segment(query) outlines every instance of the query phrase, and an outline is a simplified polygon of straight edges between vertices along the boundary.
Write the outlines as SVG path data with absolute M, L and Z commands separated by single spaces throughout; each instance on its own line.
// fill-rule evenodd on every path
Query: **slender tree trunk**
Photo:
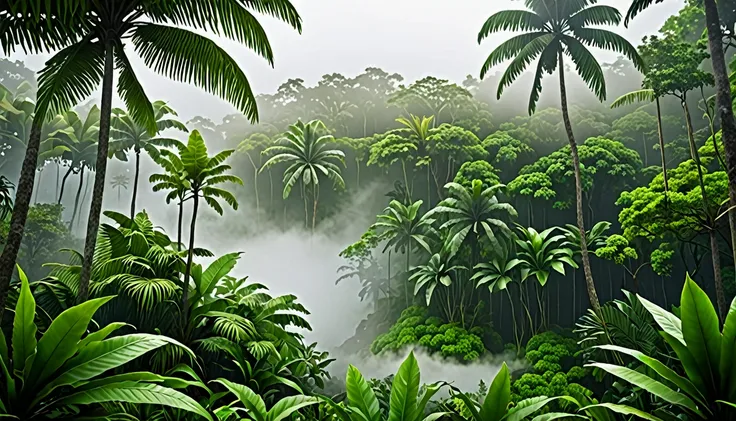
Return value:
M 33 122 L 17 187 L 14 207 L 11 217 L 8 234 L 0 260 L 0 322 L 2 319 L 11 280 L 22 239 L 34 185 L 36 169 L 41 137 L 41 131 L 43 116 L 36 115 Z
M 82 210 L 87 196 L 89 184 L 89 172 L 87 172 L 85 176 L 84 182 L 84 186 L 78 214 L 76 224 L 80 224 L 81 222 L 82 214 Z
M 55 199 L 59 200 L 58 199 L 60 179 L 60 163 L 58 162 L 56 162 L 56 182 L 55 195 L 56 195 Z
M 715 230 L 711 229 L 709 233 L 713 268 L 714 272 L 714 278 L 716 293 L 717 304 L 721 321 L 725 320 L 725 317 L 728 312 L 728 309 L 724 292 L 722 279 L 720 259 L 718 242 Z
M 357 158 L 355 158 L 356 166 L 356 186 L 359 191 L 360 188 L 360 167 L 361 163 L 359 159 Z
M 193 259 L 193 254 L 195 233 L 196 221 L 198 211 L 199 197 L 199 192 L 196 187 L 194 191 L 193 202 L 194 200 L 190 228 L 190 232 L 188 254 L 184 280 L 182 286 L 182 301 L 181 305 L 182 319 L 181 318 L 182 325 L 182 329 L 185 329 L 188 323 L 188 317 L 189 305 L 188 301 L 189 297 L 189 283 Z
M 316 225 L 316 221 L 317 209 L 319 197 L 318 185 L 314 184 L 313 195 L 313 203 L 312 224 L 312 235 L 314 234 Z
M 647 148 L 648 148 L 646 140 L 646 135 L 644 134 L 642 134 L 642 139 L 644 155 L 644 167 L 647 167 L 648 165 L 648 153 Z
M 716 88 L 716 101 L 717 113 L 720 118 L 726 162 L 726 170 L 729 182 L 729 226 L 734 260 L 736 264 L 736 207 L 736 169 L 736 124 L 733 111 L 731 87 L 723 49 L 721 27 L 718 8 L 715 0 L 704 0 L 704 6 L 706 18 L 706 24 L 708 31 L 708 40 Z
M 665 145 L 664 141 L 662 121 L 661 114 L 661 110 L 659 96 L 654 100 L 656 101 L 657 117 L 658 139 L 660 148 L 661 162 L 663 174 L 665 197 L 665 203 L 667 202 L 668 184 L 667 170 L 666 166 L 665 149 Z
M 61 204 L 62 203 L 64 191 L 67 179 L 71 173 L 73 169 L 73 165 L 70 164 L 70 166 L 68 170 L 65 174 L 62 180 L 61 185 L 61 189 L 58 197 L 57 204 Z
M 409 282 L 410 260 L 410 256 L 411 256 L 409 247 L 407 247 L 406 252 L 406 274 L 407 278 L 404 284 L 405 296 L 406 307 L 409 307 L 410 303 L 409 296 Z
M 85 166 L 83 164 L 80 169 L 79 178 L 79 184 L 77 192 L 75 198 L 73 213 L 70 221 L 69 222 L 69 230 L 71 231 L 73 227 L 75 218 L 77 214 L 79 206 L 79 202 L 84 182 L 84 170 Z
M 183 200 L 179 200 L 178 222 L 177 225 L 177 252 L 181 251 L 181 242 L 182 232 L 183 212 L 183 208 L 184 204 Z
M 132 190 L 131 209 L 130 218 L 133 219 L 135 218 L 136 206 L 138 186 L 138 182 L 140 170 L 140 149 L 136 147 L 135 154 L 135 170 L 133 183 Z
M 704 184 L 704 178 L 698 150 L 695 142 L 691 117 L 685 96 L 683 96 L 682 105 L 685 115 L 689 144 L 691 152 L 691 156 L 696 166 L 701 192 L 703 199 L 703 209 L 706 215 L 707 213 L 707 201 L 708 201 Z
M 582 185 L 578 152 L 569 117 L 564 74 L 564 69 L 562 51 L 558 52 L 558 69 L 560 78 L 561 108 L 565 127 L 570 145 L 575 178 L 576 204 L 577 224 L 581 234 L 581 257 L 589 299 L 592 307 L 597 314 L 600 310 L 600 305 L 594 283 L 588 252 L 583 212 Z
M 80 280 L 78 302 L 83 302 L 87 300 L 89 284 L 98 228 L 101 214 L 105 183 L 107 160 L 108 155 L 113 81 L 113 43 L 107 40 L 105 50 L 105 63 L 102 90 L 98 147 L 93 194 L 88 221 Z
M 257 210 L 256 217 L 257 225 L 259 225 L 260 207 L 259 195 L 258 188 L 258 177 L 259 169 L 250 155 L 250 153 L 246 153 L 254 169 L 254 187 L 256 204 Z

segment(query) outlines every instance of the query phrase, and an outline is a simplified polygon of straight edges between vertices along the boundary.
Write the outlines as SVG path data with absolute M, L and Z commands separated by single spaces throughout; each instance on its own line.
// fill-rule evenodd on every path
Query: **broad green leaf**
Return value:
M 388 421 L 410 421 L 410 417 L 416 405 L 419 388 L 420 378 L 420 373 L 418 363 L 412 351 L 401 365 L 393 380 L 390 399 L 390 404 Z
M 602 363 L 594 363 L 586 365 L 587 366 L 599 368 L 633 385 L 637 386 L 662 399 L 670 403 L 686 408 L 704 418 L 704 415 L 697 406 L 695 402 L 683 393 L 677 392 L 660 382 L 653 379 L 646 375 L 626 367 Z
M 380 406 L 373 390 L 356 367 L 350 365 L 347 372 L 346 381 L 346 386 L 347 396 L 350 406 L 357 407 L 364 414 L 368 417 L 368 421 L 381 421 Z
M 540 396 L 542 397 L 533 398 L 522 401 L 517 404 L 519 409 L 513 408 L 508 411 L 508 415 L 502 419 L 505 421 L 521 421 L 541 409 L 549 403 L 559 399 L 558 397 L 546 398 L 548 397 Z M 534 403 L 529 404 L 525 404 L 525 401 L 534 401 Z
M 505 361 L 491 384 L 487 394 L 484 400 L 479 413 L 481 419 L 485 421 L 499 421 L 505 416 L 510 400 L 510 395 L 511 391 L 510 384 L 510 377 L 507 365 Z
M 73 405 L 88 405 L 109 402 L 117 402 L 141 404 L 161 405 L 179 409 L 197 414 L 206 419 L 212 421 L 211 416 L 204 408 L 191 398 L 180 392 L 155 384 L 127 381 L 117 383 L 107 384 L 94 389 L 90 389 L 71 394 L 53 403 L 58 407 Z
M 685 345 L 685 341 L 683 336 L 681 320 L 671 313 L 665 310 L 637 294 L 636 297 L 652 316 L 661 329 Z
M 37 354 L 30 372 L 30 384 L 41 385 L 60 367 L 77 352 L 80 340 L 86 331 L 93 316 L 99 308 L 114 297 L 109 296 L 86 301 L 81 304 L 67 309 L 55 318 L 38 343 Z
M 610 403 L 602 403 L 598 404 L 590 405 L 581 409 L 580 411 L 585 411 L 590 409 L 600 407 L 608 409 L 613 412 L 624 415 L 633 415 L 642 419 L 650 421 L 663 421 L 662 419 L 630 406 Z
M 564 419 L 562 420 L 577 419 L 588 419 L 587 417 L 579 415 L 574 414 L 562 413 L 548 413 L 546 414 L 538 415 L 531 420 L 534 421 L 550 421 Z
M 285 397 L 272 406 L 266 415 L 266 421 L 281 421 L 300 409 L 307 406 L 316 404 L 320 402 L 319 398 L 301 395 L 297 395 L 295 396 Z
M 216 284 L 221 278 L 229 273 L 235 266 L 240 255 L 240 253 L 231 253 L 222 256 L 211 263 L 203 273 L 202 272 L 200 283 L 197 287 L 200 296 L 208 295 L 214 288 Z
M 90 333 L 79 342 L 79 349 L 80 349 L 93 342 L 101 341 L 107 338 L 111 334 L 115 331 L 127 325 L 127 323 L 119 322 L 113 322 L 97 331 Z
M 634 357 L 652 369 L 665 379 L 671 382 L 703 406 L 707 406 L 707 400 L 697 388 L 686 378 L 681 376 L 658 360 L 650 357 L 638 351 L 613 345 L 602 345 L 595 348 L 619 352 Z
M 74 384 L 97 376 L 109 370 L 123 365 L 148 352 L 168 344 L 179 346 L 186 350 L 187 348 L 176 341 L 165 336 L 145 334 L 133 334 L 107 339 L 103 341 L 93 342 L 85 347 L 74 357 L 61 367 L 55 379 L 48 384 L 38 393 L 36 400 L 39 401 L 57 387 Z
M 36 337 L 37 328 L 34 321 L 35 315 L 36 304 L 27 279 L 24 273 L 19 266 L 17 267 L 21 281 L 21 291 L 16 305 L 12 336 L 13 362 L 13 371 L 17 373 L 24 373 L 30 371 L 25 367 L 32 365 L 32 360 L 36 352 L 36 348 L 37 344 Z M 27 378 L 24 374 L 24 379 Z
M 661 335 L 675 352 L 686 373 L 688 378 L 698 390 L 706 391 L 707 389 L 703 378 L 700 373 L 698 364 L 695 358 L 687 347 L 677 339 L 673 337 L 665 332 L 660 332 Z
M 693 355 L 708 389 L 712 393 L 717 390 L 718 384 L 721 343 L 721 334 L 719 330 L 719 319 L 714 307 L 707 295 L 687 274 L 685 284 L 682 291 L 681 302 L 682 333 L 687 347 Z
M 221 378 L 214 381 L 221 384 L 237 397 L 242 404 L 248 409 L 250 417 L 257 421 L 266 421 L 266 414 L 267 416 L 266 406 L 262 398 L 246 386 L 228 381 L 228 380 Z
M 731 304 L 730 308 L 725 320 L 722 332 L 721 353 L 720 352 L 719 372 L 721 373 L 720 386 L 720 390 L 725 391 L 729 399 L 736 401 L 736 364 L 733 363 L 733 357 L 736 350 L 736 299 L 734 299 Z
M 426 387 L 424 394 L 418 402 L 413 413 L 410 418 L 411 421 L 421 421 L 424 415 L 426 407 L 429 402 L 434 395 L 440 390 L 442 386 L 447 385 L 447 382 L 437 382 Z

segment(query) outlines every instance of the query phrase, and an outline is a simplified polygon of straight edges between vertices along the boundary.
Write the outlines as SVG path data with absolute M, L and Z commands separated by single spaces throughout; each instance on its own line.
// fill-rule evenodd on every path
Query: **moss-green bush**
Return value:
M 473 327 L 469 331 L 455 324 L 444 323 L 439 317 L 429 317 L 427 308 L 417 306 L 413 306 L 404 310 L 400 317 L 387 333 L 378 336 L 371 346 L 371 351 L 375 354 L 386 352 L 398 351 L 408 345 L 418 345 L 423 347 L 431 353 L 436 353 L 448 358 L 455 358 L 465 361 L 472 361 L 480 357 L 487 350 L 482 338 L 498 336 L 496 332 L 478 327 Z
M 574 391 L 588 396 L 593 395 L 589 390 L 577 383 L 588 375 L 588 370 L 580 366 L 579 355 L 580 349 L 574 339 L 550 331 L 536 335 L 529 340 L 526 347 L 526 359 L 533 369 L 512 382 L 512 397 L 514 401 L 541 396 L 556 396 L 567 395 Z

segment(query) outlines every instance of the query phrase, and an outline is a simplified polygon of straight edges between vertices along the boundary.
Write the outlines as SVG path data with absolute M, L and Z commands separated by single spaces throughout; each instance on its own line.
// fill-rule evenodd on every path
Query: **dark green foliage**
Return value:
M 428 309 L 418 306 L 412 306 L 403 311 L 401 316 L 388 332 L 378 336 L 371 346 L 371 351 L 375 354 L 399 351 L 406 347 L 420 346 L 432 354 L 436 353 L 444 357 L 456 359 L 462 361 L 473 361 L 485 353 L 485 347 L 481 338 L 484 334 L 484 328 L 476 327 L 468 331 L 454 324 L 443 324 L 442 320 L 436 317 L 428 317 Z
M 480 160 L 478 161 L 469 161 L 462 164 L 453 181 L 469 189 L 472 188 L 472 181 L 477 179 L 481 181 L 483 185 L 490 186 L 501 183 L 497 173 L 497 171 L 492 164 L 491 164 L 486 161 Z

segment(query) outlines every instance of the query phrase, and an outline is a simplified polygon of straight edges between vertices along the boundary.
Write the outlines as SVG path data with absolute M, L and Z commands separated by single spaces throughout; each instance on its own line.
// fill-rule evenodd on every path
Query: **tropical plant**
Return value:
M 5 335 L 0 335 L 0 368 L 4 374 L 4 387 L 0 397 L 0 413 L 7 417 L 28 420 L 91 416 L 101 419 L 107 419 L 95 406 L 102 403 L 112 402 L 163 405 L 188 411 L 208 420 L 212 419 L 205 409 L 185 394 L 173 389 L 187 387 L 188 383 L 176 378 L 162 376 L 144 371 L 119 374 L 105 374 L 167 344 L 180 347 L 193 356 L 191 351 L 172 339 L 159 335 L 137 334 L 108 337 L 125 323 L 116 323 L 104 326 L 99 330 L 87 333 L 93 316 L 98 309 L 113 298 L 112 296 L 98 298 L 70 308 L 58 315 L 40 337 L 34 319 L 37 315 L 36 303 L 25 275 L 19 270 L 21 282 L 20 293 L 15 309 L 11 347 L 6 344 Z
M 446 383 L 440 382 L 429 385 L 424 388 L 424 393 L 420 395 L 420 370 L 415 355 L 411 351 L 394 376 L 391 388 L 388 414 L 382 413 L 378 400 L 374 391 L 357 368 L 351 365 L 349 366 L 346 378 L 347 401 L 342 405 L 338 405 L 329 400 L 337 417 L 342 421 L 353 421 L 358 419 L 368 421 L 382 421 L 386 420 L 399 421 L 433 421 L 449 414 L 440 412 L 434 412 L 425 416 L 427 406 L 431 399 Z
M 279 141 L 279 145 L 271 146 L 265 150 L 263 154 L 274 154 L 261 166 L 261 171 L 281 162 L 289 164 L 283 175 L 283 199 L 288 198 L 294 185 L 301 180 L 301 186 L 305 207 L 305 227 L 309 226 L 309 214 L 307 204 L 307 194 L 311 194 L 313 203 L 311 229 L 313 233 L 315 228 L 319 193 L 320 173 L 332 181 L 335 185 L 344 188 L 345 184 L 340 172 L 339 164 L 345 165 L 344 159 L 345 155 L 343 151 L 330 148 L 330 144 L 334 139 L 331 135 L 325 134 L 326 126 L 319 120 L 313 120 L 305 124 L 300 121 L 290 126 L 289 129 Z
M 590 26 L 619 25 L 622 15 L 612 6 L 596 5 L 594 0 L 559 3 L 554 0 L 525 0 L 526 10 L 511 10 L 501 11 L 489 17 L 482 27 L 478 37 L 479 42 L 494 33 L 505 30 L 524 31 L 501 44 L 488 57 L 481 69 L 481 79 L 496 65 L 513 58 L 500 80 L 497 94 L 499 98 L 507 86 L 517 79 L 532 61 L 539 56 L 528 107 L 529 114 L 533 114 L 541 92 L 543 75 L 558 70 L 560 86 L 561 110 L 566 133 L 569 141 L 575 179 L 577 225 L 580 232 L 585 232 L 582 192 L 583 188 L 580 171 L 580 160 L 568 112 L 567 95 L 563 58 L 566 53 L 575 65 L 577 72 L 601 101 L 607 97 L 603 70 L 587 47 L 594 47 L 612 50 L 623 54 L 633 61 L 638 70 L 645 65 L 633 46 L 622 37 L 610 31 Z M 597 311 L 600 307 L 590 265 L 587 244 L 584 239 L 581 243 L 581 256 L 591 306 Z
M 135 154 L 135 170 L 134 174 L 130 217 L 134 218 L 136 211 L 136 203 L 138 188 L 138 181 L 140 170 L 140 154 L 142 149 L 155 160 L 159 154 L 159 146 L 175 146 L 170 139 L 152 136 L 147 127 L 139 123 L 129 114 L 124 110 L 116 108 L 112 110 L 111 133 L 112 140 L 109 146 L 109 155 L 123 161 L 127 161 L 127 152 L 132 149 Z M 152 104 L 156 128 L 156 134 L 171 128 L 177 129 L 184 132 L 188 131 L 185 125 L 175 119 L 177 113 L 163 101 L 156 101 Z
M 56 53 L 40 73 L 39 104 L 53 113 L 62 112 L 88 96 L 101 84 L 101 116 L 95 180 L 86 237 L 81 278 L 80 302 L 86 299 L 102 204 L 108 156 L 114 73 L 119 72 L 118 91 L 134 121 L 138 121 L 152 136 L 156 131 L 156 122 L 153 108 L 126 54 L 126 45 L 132 44 L 144 63 L 156 71 L 177 81 L 191 82 L 231 102 L 252 121 L 258 120 L 256 100 L 246 76 L 234 60 L 210 38 L 180 26 L 221 34 L 250 48 L 273 64 L 273 53 L 265 31 L 249 10 L 273 16 L 301 30 L 301 18 L 288 0 L 252 3 L 235 1 L 202 4 L 184 3 L 162 4 L 157 2 L 139 1 L 128 3 L 121 9 L 120 4 L 113 1 L 89 3 L 81 10 L 59 17 L 63 24 L 78 23 L 67 47 Z
M 453 256 L 445 246 L 440 252 L 432 254 L 426 264 L 415 266 L 413 272 L 409 278 L 409 282 L 415 281 L 414 295 L 418 295 L 421 290 L 426 287 L 425 292 L 425 297 L 427 305 L 429 305 L 436 287 L 440 286 L 449 287 L 453 285 L 453 277 L 457 278 L 459 271 L 468 269 L 463 266 L 453 264 Z M 454 303 L 449 302 L 451 294 L 447 293 L 444 298 L 447 300 L 445 311 L 448 315 L 454 314 Z M 448 320 L 453 322 L 453 317 L 449 316 Z
M 178 158 L 172 153 L 166 153 L 169 160 L 181 161 L 181 168 L 186 177 L 183 181 L 188 195 L 193 201 L 187 262 L 183 280 L 182 309 L 181 313 L 183 322 L 188 319 L 189 296 L 190 281 L 194 251 L 194 239 L 200 198 L 204 199 L 207 205 L 221 215 L 224 211 L 219 201 L 223 200 L 234 209 L 237 210 L 238 204 L 234 196 L 229 192 L 217 186 L 227 182 L 242 185 L 242 180 L 234 175 L 226 174 L 232 167 L 223 163 L 229 156 L 233 154 L 235 150 L 225 150 L 213 156 L 209 156 L 204 140 L 197 130 L 193 130 L 190 134 L 187 146 L 179 142 L 174 143 L 178 150 Z
M 418 146 L 418 150 L 422 151 L 422 153 L 426 155 L 417 161 L 417 165 L 427 165 L 427 205 L 431 207 L 431 186 L 430 177 L 432 173 L 432 162 L 427 150 L 427 141 L 430 136 L 432 123 L 434 119 L 434 116 L 427 117 L 425 116 L 420 117 L 410 114 L 409 118 L 401 117 L 395 120 L 403 126 L 401 130 L 409 134 L 409 136 Z
M 60 160 L 69 167 L 62 179 L 57 203 L 61 204 L 67 179 L 72 173 L 79 174 L 81 181 L 84 167 L 93 168 L 97 151 L 97 137 L 99 130 L 100 110 L 95 106 L 83 120 L 76 111 L 68 111 L 58 117 L 54 120 L 56 129 L 50 136 L 55 146 L 65 148 Z
M 606 404 L 599 405 L 622 414 L 634 414 L 642 418 L 657 421 L 674 417 L 678 414 L 684 414 L 690 419 L 731 419 L 736 400 L 736 379 L 733 375 L 734 363 L 731 357 L 736 339 L 736 300 L 732 304 L 721 329 L 718 316 L 714 307 L 706 293 L 687 275 L 683 286 L 679 316 L 669 312 L 642 297 L 636 296 L 655 321 L 665 342 L 674 353 L 675 358 L 661 361 L 658 354 L 649 355 L 638 350 L 618 345 L 600 345 L 596 348 L 633 358 L 637 364 L 644 366 L 648 370 L 636 370 L 620 364 L 592 363 L 588 365 L 604 371 L 647 392 L 657 398 L 660 406 L 648 416 L 637 415 L 630 406 L 612 407 Z
M 317 397 L 301 395 L 296 395 L 283 398 L 271 406 L 269 410 L 266 409 L 266 405 L 262 397 L 246 386 L 231 382 L 225 379 L 219 379 L 215 381 L 224 386 L 228 392 L 236 397 L 238 401 L 219 407 L 214 410 L 218 420 L 225 421 L 243 419 L 237 414 L 240 412 L 247 412 L 250 419 L 257 421 L 275 421 L 287 419 L 293 414 L 302 408 L 320 403 L 320 401 Z M 236 406 L 236 404 L 242 405 L 242 407 Z M 228 395 L 220 397 L 221 399 Z
M 500 202 L 497 196 L 498 192 L 505 188 L 505 185 L 499 184 L 491 186 L 484 186 L 481 180 L 473 180 L 472 188 L 468 189 L 457 183 L 451 182 L 444 185 L 450 195 L 426 214 L 424 218 L 432 218 L 443 216 L 447 218 L 440 226 L 440 230 L 448 229 L 447 244 L 451 255 L 457 253 L 463 244 L 469 243 L 472 251 L 471 258 L 471 265 L 478 262 L 480 250 L 480 244 L 483 239 L 487 239 L 492 247 L 498 247 L 501 239 L 510 238 L 511 232 L 506 222 L 518 214 L 511 204 Z
M 179 156 L 172 152 L 167 150 L 162 150 L 157 158 L 153 160 L 164 169 L 163 173 L 152 174 L 149 178 L 149 182 L 154 184 L 152 188 L 153 193 L 163 190 L 169 190 L 165 200 L 167 204 L 176 199 L 178 208 L 177 229 L 177 234 L 176 243 L 178 252 L 182 247 L 182 232 L 183 220 L 184 202 L 192 197 L 188 194 L 189 183 L 187 179 L 187 175 L 184 171 L 184 165 Z
M 372 225 L 372 229 L 380 232 L 379 237 L 387 240 L 383 252 L 391 248 L 397 252 L 402 251 L 406 256 L 406 273 L 409 277 L 411 253 L 419 247 L 429 253 L 431 248 L 428 243 L 427 235 L 435 231 L 432 227 L 434 219 L 422 217 L 419 213 L 423 201 L 419 200 L 407 206 L 396 200 L 392 200 L 389 205 L 384 209 L 383 213 L 377 216 L 377 221 Z M 408 280 L 405 284 L 406 305 L 409 306 Z
M 127 176 L 121 174 L 114 176 L 110 184 L 112 188 L 117 189 L 118 201 L 120 203 L 120 197 L 121 189 L 127 190 L 129 179 Z

